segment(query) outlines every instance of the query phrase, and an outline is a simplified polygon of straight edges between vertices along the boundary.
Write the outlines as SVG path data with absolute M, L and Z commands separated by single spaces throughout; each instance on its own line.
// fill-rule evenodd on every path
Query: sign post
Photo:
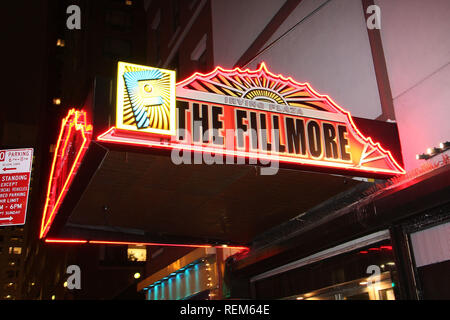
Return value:
M 25 149 L 18 149 L 0 150 L 0 226 L 4 226 L 21 225 L 25 224 L 31 172 L 32 167 L 33 151 L 32 147 Z

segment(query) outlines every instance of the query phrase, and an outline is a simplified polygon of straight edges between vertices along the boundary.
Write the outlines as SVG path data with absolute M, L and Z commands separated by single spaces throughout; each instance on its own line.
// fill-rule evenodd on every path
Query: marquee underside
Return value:
M 96 142 L 92 142 L 84 160 L 63 203 L 51 227 L 47 238 L 53 238 L 142 242 L 201 244 L 248 244 L 256 235 L 300 214 L 335 195 L 356 185 L 359 181 L 342 176 L 280 168 L 276 175 L 259 175 L 257 167 L 249 165 L 208 165 L 204 164 L 186 165 L 174 165 L 168 153 L 164 152 Z

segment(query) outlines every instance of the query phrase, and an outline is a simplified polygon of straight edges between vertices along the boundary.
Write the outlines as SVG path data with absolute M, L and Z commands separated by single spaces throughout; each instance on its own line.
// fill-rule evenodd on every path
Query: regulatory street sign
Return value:
M 27 149 L 18 149 L 0 150 L 0 226 L 23 225 L 26 220 L 26 213 L 29 190 L 31 169 L 32 169 L 33 149 L 28 147 Z

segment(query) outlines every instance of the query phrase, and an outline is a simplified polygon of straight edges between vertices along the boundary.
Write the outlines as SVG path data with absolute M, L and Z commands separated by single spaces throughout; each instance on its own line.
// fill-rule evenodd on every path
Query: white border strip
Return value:
M 273 103 L 269 103 L 242 98 L 240 98 L 240 101 L 246 101 L 254 103 L 257 103 L 258 107 L 253 107 L 242 102 L 242 105 L 228 103 L 229 99 L 234 97 L 205 92 L 202 92 L 184 88 L 178 87 L 176 89 L 176 99 L 183 99 L 200 101 L 204 101 L 205 103 L 212 104 L 229 105 L 236 108 L 252 109 L 266 111 L 266 112 L 281 113 L 301 117 L 318 119 L 344 123 L 348 123 L 347 115 L 343 114 L 330 112 L 286 105 L 281 105 Z M 291 108 L 297 112 L 283 111 L 287 108 Z
M 282 273 L 313 263 L 344 253 L 390 238 L 389 230 L 383 230 L 342 244 L 322 251 L 301 259 L 292 262 L 287 264 L 268 271 L 250 278 L 250 282 L 254 282 Z

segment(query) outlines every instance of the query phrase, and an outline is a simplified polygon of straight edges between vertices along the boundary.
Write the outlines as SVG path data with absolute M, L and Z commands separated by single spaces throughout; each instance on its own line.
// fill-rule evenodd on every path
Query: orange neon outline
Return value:
M 257 157 L 261 159 L 270 160 L 277 160 L 287 163 L 334 168 L 340 168 L 360 172 L 368 172 L 390 174 L 394 175 L 399 174 L 405 174 L 406 172 L 395 160 L 390 151 L 383 149 L 379 142 L 375 143 L 371 137 L 365 137 L 359 130 L 355 124 L 350 113 L 342 108 L 327 95 L 322 95 L 318 93 L 311 87 L 309 83 L 301 83 L 297 82 L 290 77 L 285 77 L 281 75 L 275 75 L 267 70 L 266 64 L 262 62 L 258 70 L 252 71 L 248 68 L 244 70 L 237 68 L 230 70 L 225 69 L 219 66 L 212 71 L 206 74 L 196 72 L 186 79 L 176 84 L 177 87 L 182 86 L 200 77 L 211 77 L 217 74 L 224 76 L 220 73 L 237 74 L 244 76 L 255 75 L 260 76 L 263 74 L 272 78 L 276 81 L 282 81 L 290 83 L 291 85 L 303 87 L 315 98 L 325 100 L 334 111 L 345 115 L 352 131 L 355 137 L 363 144 L 367 143 L 382 154 L 386 156 L 391 165 L 394 169 L 349 166 L 348 164 L 333 163 L 320 160 L 287 157 L 279 154 L 275 155 L 266 155 L 263 153 L 244 152 L 235 150 L 217 149 L 213 148 L 179 144 L 175 145 L 165 145 L 150 141 L 145 142 L 133 141 L 128 141 L 124 138 L 116 137 L 107 137 L 116 130 L 126 130 L 117 128 L 113 126 L 97 137 L 97 141 L 102 141 L 139 146 L 156 147 L 167 149 L 183 149 L 200 152 L 204 151 L 247 158 Z
M 86 124 L 86 113 L 83 111 L 78 111 L 75 109 L 71 109 L 66 117 L 62 121 L 61 130 L 57 141 L 57 145 L 55 149 L 49 180 L 45 205 L 44 207 L 39 238 L 45 237 L 60 205 L 60 203 L 68 188 L 75 174 L 76 174 L 75 169 L 80 163 L 80 157 L 84 154 L 86 150 L 85 146 L 88 141 L 86 133 L 92 130 L 92 126 Z M 75 131 L 81 131 L 83 139 L 82 145 L 79 149 L 65 182 L 53 206 L 52 210 L 48 217 L 48 206 L 49 206 L 52 181 L 55 168 L 59 154 L 59 150 L 62 138 L 66 125 L 71 120 L 69 127 L 64 144 L 61 155 L 63 155 L 67 146 L 70 135 L 72 131 L 72 127 L 75 126 Z M 82 119 L 82 123 L 78 123 L 78 119 Z
M 179 247 L 202 248 L 222 248 L 242 250 L 249 250 L 249 247 L 243 246 L 224 245 L 192 244 L 172 244 L 164 243 L 142 242 L 137 242 L 115 241 L 93 240 L 64 239 L 45 239 L 45 243 L 62 243 L 85 244 L 97 244 L 120 245 L 135 245 L 156 246 Z
M 355 132 L 357 136 L 377 149 L 383 154 L 388 156 L 389 159 L 399 171 L 398 174 L 405 174 L 406 172 L 396 161 L 393 157 L 390 151 L 383 149 L 379 143 L 375 143 L 371 137 L 365 137 L 356 126 L 353 120 L 350 112 L 341 107 L 331 98 L 327 95 L 323 95 L 314 90 L 308 82 L 300 83 L 292 79 L 292 77 L 285 77 L 281 75 L 276 75 L 267 70 L 265 62 L 261 62 L 259 69 L 252 71 L 249 68 L 242 70 L 238 67 L 231 70 L 222 68 L 223 67 L 218 66 L 212 71 L 206 74 L 196 72 L 188 78 L 177 83 L 176 86 L 183 86 L 199 77 L 211 77 L 216 73 L 237 73 L 240 75 L 244 74 L 261 76 L 263 73 L 277 80 L 286 81 L 295 86 L 306 87 L 307 91 L 316 98 L 324 99 L 331 104 L 331 107 L 335 107 L 338 112 L 346 115 L 352 128 Z
M 86 240 L 80 240 L 62 239 L 45 239 L 45 242 L 48 243 L 66 243 L 81 244 L 85 244 L 89 242 Z
M 356 167 L 350 166 L 346 163 L 324 162 L 320 160 L 288 157 L 281 155 L 271 155 L 263 153 L 255 153 L 235 150 L 217 149 L 193 145 L 178 144 L 176 145 L 168 145 L 160 144 L 155 141 L 135 141 L 131 142 L 118 137 L 107 137 L 110 133 L 116 130 L 124 130 L 112 127 L 105 132 L 97 137 L 97 141 L 102 141 L 110 143 L 125 144 L 139 146 L 154 147 L 164 149 L 174 149 L 187 150 L 197 152 L 210 152 L 225 155 L 235 156 L 247 158 L 257 157 L 264 160 L 277 160 L 286 163 L 299 164 L 307 166 L 313 166 L 335 168 L 355 171 L 360 172 L 362 171 L 367 172 L 391 174 L 398 174 L 398 172 L 392 170 L 367 167 Z

